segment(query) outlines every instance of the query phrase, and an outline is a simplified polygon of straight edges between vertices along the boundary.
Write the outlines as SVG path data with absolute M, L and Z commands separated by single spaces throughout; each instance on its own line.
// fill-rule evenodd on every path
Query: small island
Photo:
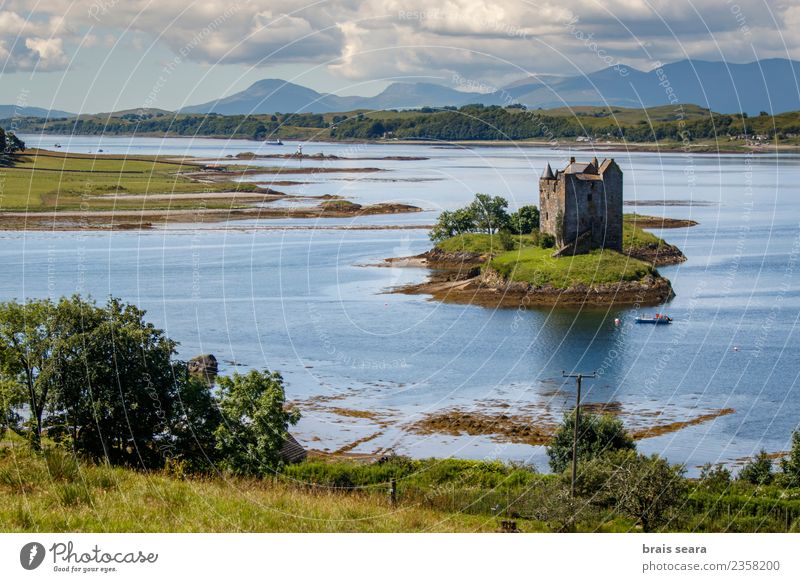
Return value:
M 262 184 L 246 181 L 248 177 L 259 175 L 276 176 L 287 174 L 315 175 L 336 172 L 381 172 L 381 168 L 363 167 L 344 168 L 327 166 L 273 167 L 227 164 L 220 160 L 206 160 L 184 156 L 85 154 L 26 148 L 23 142 L 13 136 L 13 146 L 0 151 L 0 167 L 3 171 L 3 191 L 0 197 L 0 228 L 8 230 L 144 230 L 172 223 L 224 222 L 248 219 L 321 218 L 349 218 L 368 215 L 420 212 L 420 207 L 392 202 L 363 205 L 328 194 L 317 196 L 287 194 Z
M 622 172 L 613 159 L 578 164 L 573 157 L 566 168 L 554 173 L 548 164 L 539 182 L 540 194 L 539 206 L 528 205 L 508 215 L 506 199 L 479 194 L 467 208 L 443 212 L 431 233 L 435 247 L 420 256 L 386 260 L 392 266 L 423 266 L 432 269 L 428 282 L 396 288 L 399 293 L 427 294 L 438 300 L 495 307 L 557 306 L 659 305 L 675 297 L 670 281 L 660 275 L 656 267 L 684 262 L 686 258 L 678 248 L 645 231 L 643 227 L 669 228 L 691 226 L 694 222 L 622 213 Z

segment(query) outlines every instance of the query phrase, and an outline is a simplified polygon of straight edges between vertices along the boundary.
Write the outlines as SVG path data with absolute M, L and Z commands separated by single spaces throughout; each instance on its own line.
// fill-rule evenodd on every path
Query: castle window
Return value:
M 548 220 L 548 212 L 545 212 L 545 220 Z
M 592 200 L 592 194 L 593 193 L 589 192 L 587 198 L 587 200 L 591 202 Z

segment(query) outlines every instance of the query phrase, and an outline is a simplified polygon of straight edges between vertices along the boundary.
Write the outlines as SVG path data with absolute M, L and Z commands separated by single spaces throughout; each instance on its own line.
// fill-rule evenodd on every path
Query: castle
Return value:
M 602 248 L 622 251 L 622 235 L 623 173 L 613 159 L 606 159 L 600 164 L 596 157 L 589 163 L 578 163 L 573 156 L 565 169 L 553 173 L 549 163 L 539 181 L 540 199 L 540 232 L 554 236 L 559 250 L 555 256 L 585 253 L 593 249 Z

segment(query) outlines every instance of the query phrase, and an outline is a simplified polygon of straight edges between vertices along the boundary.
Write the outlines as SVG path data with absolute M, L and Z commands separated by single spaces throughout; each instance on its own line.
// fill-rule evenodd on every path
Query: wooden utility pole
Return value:
M 567 373 L 562 370 L 562 377 L 576 378 L 577 387 L 576 400 L 573 441 L 571 481 L 571 497 L 575 497 L 575 491 L 577 468 L 577 448 L 579 435 L 580 415 L 581 392 L 582 378 L 596 378 L 596 371 L 589 374 L 579 373 Z

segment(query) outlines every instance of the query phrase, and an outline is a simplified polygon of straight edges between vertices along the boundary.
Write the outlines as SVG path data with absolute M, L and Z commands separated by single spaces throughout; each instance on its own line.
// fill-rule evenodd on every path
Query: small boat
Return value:
M 641 324 L 657 324 L 655 325 L 664 324 L 671 324 L 673 319 L 664 314 L 656 313 L 654 317 L 646 317 L 640 316 L 636 317 L 636 323 Z
M 264 145 L 269 145 L 280 146 L 284 145 L 282 141 L 278 139 L 279 140 L 266 140 L 264 141 Z

